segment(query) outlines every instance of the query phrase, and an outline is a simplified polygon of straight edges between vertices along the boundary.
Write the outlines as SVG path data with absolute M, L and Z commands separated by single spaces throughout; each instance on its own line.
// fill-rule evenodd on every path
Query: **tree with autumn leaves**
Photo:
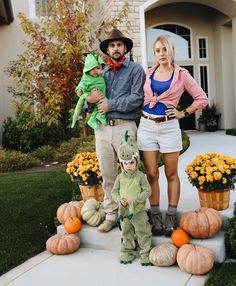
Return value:
M 127 20 L 128 4 L 126 3 L 116 17 L 106 22 L 97 23 L 93 23 L 92 19 L 93 7 L 93 0 L 49 0 L 47 7 L 47 14 L 36 23 L 27 18 L 23 13 L 18 14 L 22 28 L 28 39 L 24 40 L 25 51 L 15 61 L 11 61 L 6 71 L 10 77 L 14 77 L 15 85 L 9 90 L 16 99 L 15 104 L 18 109 L 23 109 L 28 112 L 33 113 L 32 120 L 26 123 L 32 126 L 38 121 L 45 122 L 49 125 L 59 124 L 63 123 L 64 127 L 69 125 L 70 114 L 69 112 L 77 99 L 74 91 L 82 75 L 84 60 L 83 53 L 95 49 L 101 36 L 113 27 L 115 27 L 120 23 L 127 22 L 127 28 L 129 24 Z

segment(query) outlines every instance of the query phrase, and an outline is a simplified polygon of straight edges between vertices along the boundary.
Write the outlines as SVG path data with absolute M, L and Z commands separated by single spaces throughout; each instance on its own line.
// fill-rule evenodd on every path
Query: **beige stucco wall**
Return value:
M 15 20 L 10 25 L 6 25 L 0 26 L 0 43 L 1 41 L 0 48 L 0 143 L 1 141 L 1 129 L 3 121 L 9 116 L 14 115 L 14 110 L 11 105 L 12 100 L 11 96 L 8 92 L 8 86 L 12 86 L 12 82 L 4 72 L 4 68 L 8 66 L 9 61 L 16 59 L 17 54 L 21 53 L 24 47 L 20 43 L 24 38 L 23 32 L 20 27 L 18 18 L 17 17 L 17 13 L 20 12 L 28 13 L 28 0 L 12 0 L 12 6 Z
M 221 58 L 220 58 L 222 65 L 222 73 L 218 72 L 221 74 L 222 82 L 222 88 L 221 92 L 216 92 L 216 94 L 218 105 L 222 113 L 221 124 L 222 127 L 227 126 L 227 128 L 232 128 L 236 126 L 235 106 L 234 101 L 235 103 L 234 90 L 234 86 L 233 82 L 234 74 L 232 61 L 233 57 L 232 42 L 232 28 L 228 27 L 221 27 Z M 216 86 L 219 87 L 219 83 L 220 82 L 216 81 Z M 217 74 L 216 78 L 220 78 Z
M 235 59 L 235 55 L 233 46 L 233 42 L 236 36 L 232 29 L 232 20 L 225 16 L 220 15 L 214 19 L 214 46 L 215 54 L 214 58 L 215 66 L 215 79 L 213 83 L 215 87 L 214 101 L 222 114 L 220 122 L 220 128 L 225 129 L 232 128 L 236 128 L 236 89 L 234 84 L 235 74 L 236 70 L 234 64 Z

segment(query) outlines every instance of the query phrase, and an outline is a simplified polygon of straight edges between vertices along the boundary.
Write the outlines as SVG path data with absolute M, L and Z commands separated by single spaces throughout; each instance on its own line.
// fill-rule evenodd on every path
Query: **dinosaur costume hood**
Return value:
M 93 52 L 89 53 L 87 53 L 86 56 L 83 72 L 83 74 L 85 74 L 92 70 L 94 68 L 100 65 L 105 65 L 105 64 L 101 57 Z
M 137 144 L 134 138 L 131 138 L 128 134 L 128 129 L 125 133 L 124 138 L 120 144 L 119 148 L 118 149 L 118 157 L 120 162 L 122 163 L 127 162 L 127 163 L 132 161 L 134 159 L 138 160 L 137 161 L 137 166 L 140 160 L 139 152 Z

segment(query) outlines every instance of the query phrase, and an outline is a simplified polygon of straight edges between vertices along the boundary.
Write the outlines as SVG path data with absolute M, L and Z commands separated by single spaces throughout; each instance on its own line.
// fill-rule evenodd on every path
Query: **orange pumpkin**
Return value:
M 186 232 L 181 229 L 177 229 L 172 232 L 171 239 L 173 243 L 175 246 L 180 247 L 185 244 L 188 244 L 189 242 L 189 237 L 186 233 Z
M 56 234 L 48 239 L 46 243 L 46 250 L 54 254 L 58 254 L 58 255 L 71 253 L 75 251 L 79 248 L 80 244 L 80 237 L 74 234 Z
M 79 219 L 76 217 L 70 217 L 66 219 L 64 226 L 65 231 L 70 234 L 73 234 L 77 232 L 81 229 L 82 225 L 80 219 Z
M 62 204 L 57 210 L 57 218 L 60 222 L 60 223 L 64 224 L 67 218 L 72 217 L 76 217 L 80 219 L 81 219 L 81 210 L 84 203 L 83 201 L 70 201 L 72 202 Z
M 214 264 L 214 253 L 209 249 L 205 247 L 198 246 L 189 244 L 185 244 L 178 250 L 177 255 L 177 261 L 178 265 L 182 271 L 196 275 L 202 275 L 210 271 L 212 268 Z
M 218 211 L 214 209 L 202 207 L 202 208 L 197 209 L 194 211 L 190 211 L 183 214 L 180 219 L 180 226 L 184 231 L 190 235 L 195 238 L 208 238 L 212 237 L 218 232 L 222 225 L 222 218 Z

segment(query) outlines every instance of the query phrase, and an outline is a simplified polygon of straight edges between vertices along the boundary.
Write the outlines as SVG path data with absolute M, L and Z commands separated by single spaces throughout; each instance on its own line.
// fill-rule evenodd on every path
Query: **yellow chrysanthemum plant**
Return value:
M 99 168 L 98 160 L 95 152 L 83 152 L 85 153 L 81 153 L 77 154 L 71 162 L 68 162 L 66 171 L 70 176 L 71 180 L 76 182 L 80 185 L 86 185 L 84 186 L 94 185 L 100 185 L 102 182 L 102 176 L 101 172 Z
M 191 164 L 187 166 L 185 171 L 191 184 L 199 189 L 206 191 L 229 189 L 234 189 L 236 180 L 236 158 L 235 158 L 217 153 L 204 153 L 206 154 L 197 155 Z

